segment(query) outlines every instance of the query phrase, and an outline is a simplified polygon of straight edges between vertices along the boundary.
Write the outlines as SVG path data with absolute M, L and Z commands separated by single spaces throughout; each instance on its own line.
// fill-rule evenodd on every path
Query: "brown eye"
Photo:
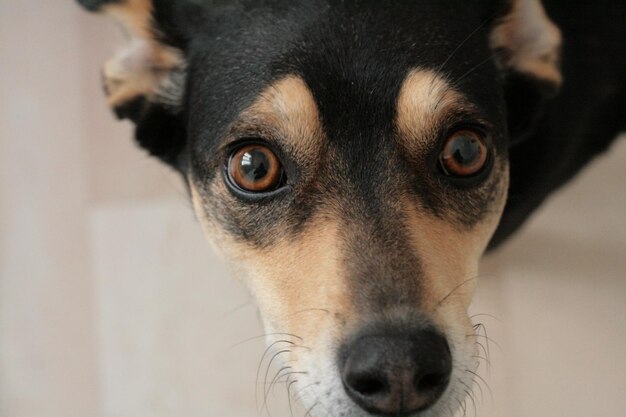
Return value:
M 471 130 L 460 130 L 449 136 L 446 141 L 445 146 L 439 158 L 440 164 L 442 169 L 446 175 L 454 177 L 468 177 L 479 173 L 482 169 L 487 164 L 489 152 L 482 135 Z
M 274 190 L 281 183 L 283 172 L 281 165 L 277 157 L 268 147 L 258 144 L 254 144 L 244 146 L 235 151 L 231 156 L 228 163 L 228 175 L 233 184 L 244 190 L 254 192 L 265 192 Z

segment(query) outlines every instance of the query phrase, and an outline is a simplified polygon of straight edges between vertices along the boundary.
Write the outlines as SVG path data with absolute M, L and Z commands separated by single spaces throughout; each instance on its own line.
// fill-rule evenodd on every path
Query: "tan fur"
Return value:
M 446 221 L 411 207 L 410 202 L 406 203 L 406 211 L 412 244 L 418 254 L 421 261 L 426 283 L 422 302 L 424 311 L 434 311 L 445 303 L 457 305 L 464 311 L 466 311 L 478 280 L 478 263 L 497 224 L 504 206 L 509 175 L 505 174 L 498 186 L 500 191 L 490 210 L 489 216 L 470 230 L 460 230 Z M 451 298 L 439 303 L 452 291 Z
M 502 65 L 547 81 L 557 86 L 561 85 L 562 79 L 559 67 L 561 36 L 560 30 L 547 16 L 540 0 L 514 0 L 511 11 L 492 31 L 490 39 L 491 47 L 496 50 L 503 49 L 508 52 Z
M 464 97 L 451 88 L 447 82 L 433 71 L 429 70 L 415 69 L 409 73 L 402 86 L 398 97 L 396 125 L 399 133 L 399 139 L 406 149 L 408 155 L 415 155 L 423 153 L 436 136 L 438 128 L 449 111 L 454 109 L 461 110 L 471 106 Z
M 276 328 L 285 328 L 303 338 L 305 344 L 315 346 L 322 335 L 335 334 L 339 329 L 335 321 L 337 317 L 346 317 L 350 315 L 351 309 L 343 272 L 339 260 L 340 252 L 337 223 L 321 218 L 311 222 L 310 226 L 294 241 L 284 241 L 268 251 L 248 251 L 247 260 L 252 270 L 250 274 L 251 284 L 264 316 Z
M 307 160 L 316 159 L 322 144 L 320 118 L 314 98 L 309 89 L 301 78 L 294 76 L 288 76 L 279 80 L 260 94 L 259 98 L 247 109 L 241 114 L 242 124 L 250 123 L 278 133 L 274 139 L 288 145 L 294 145 L 289 147 L 295 152 L 297 158 Z

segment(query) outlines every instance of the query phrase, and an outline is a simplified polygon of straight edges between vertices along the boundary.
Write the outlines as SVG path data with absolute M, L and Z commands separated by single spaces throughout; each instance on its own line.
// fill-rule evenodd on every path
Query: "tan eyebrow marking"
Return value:
M 276 138 L 291 145 L 297 153 L 313 152 L 317 154 L 321 146 L 321 137 L 322 129 L 317 105 L 312 93 L 304 81 L 299 77 L 291 75 L 279 80 L 268 87 L 262 92 L 254 103 L 241 114 L 243 125 L 258 126 L 262 128 L 267 128 L 279 132 L 281 137 Z
M 431 142 L 437 133 L 437 128 L 442 118 L 454 108 L 467 108 L 467 100 L 450 86 L 444 78 L 429 70 L 415 69 L 408 74 L 404 81 L 399 94 L 397 105 L 396 127 L 399 134 L 399 140 L 409 152 L 423 152 Z

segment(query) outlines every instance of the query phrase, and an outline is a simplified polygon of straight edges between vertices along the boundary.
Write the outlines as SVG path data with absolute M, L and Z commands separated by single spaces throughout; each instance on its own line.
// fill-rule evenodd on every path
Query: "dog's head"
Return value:
M 310 415 L 365 416 L 375 415 L 438 416 L 457 409 L 468 392 L 477 363 L 473 327 L 466 313 L 476 283 L 478 263 L 502 215 L 507 193 L 509 144 L 530 127 L 539 101 L 561 84 L 558 63 L 559 33 L 536 0 L 494 1 L 253 1 L 237 3 L 198 1 L 121 0 L 81 2 L 88 7 L 118 16 L 133 37 L 130 46 L 104 67 L 104 79 L 109 102 L 119 116 L 134 120 L 139 144 L 181 171 L 188 184 L 194 208 L 209 240 L 230 260 L 256 296 L 268 334 L 268 342 L 284 350 L 285 370 L 296 383 Z

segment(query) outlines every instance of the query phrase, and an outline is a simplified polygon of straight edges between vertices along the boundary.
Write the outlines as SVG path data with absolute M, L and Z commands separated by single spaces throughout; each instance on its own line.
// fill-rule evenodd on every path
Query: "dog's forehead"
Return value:
M 413 2 L 379 2 L 371 1 L 349 2 L 262 2 L 253 6 L 229 9 L 220 13 L 211 24 L 206 36 L 200 36 L 193 44 L 190 63 L 190 108 L 192 138 L 196 121 L 201 121 L 204 135 L 208 124 L 216 137 L 272 83 L 288 74 L 295 74 L 303 79 L 313 94 L 327 129 L 345 133 L 347 128 L 364 129 L 363 120 L 381 129 L 390 129 L 399 91 L 409 72 L 416 67 L 434 70 L 454 82 L 460 79 L 463 93 L 496 117 L 501 116 L 501 94 L 498 90 L 496 68 L 490 60 L 493 53 L 487 45 L 488 18 L 493 16 L 493 9 L 486 6 L 487 2 L 471 2 L 445 1 L 435 2 L 418 0 Z M 346 136 L 334 133 L 329 140 Z M 478 64 L 481 71 L 471 71 Z

